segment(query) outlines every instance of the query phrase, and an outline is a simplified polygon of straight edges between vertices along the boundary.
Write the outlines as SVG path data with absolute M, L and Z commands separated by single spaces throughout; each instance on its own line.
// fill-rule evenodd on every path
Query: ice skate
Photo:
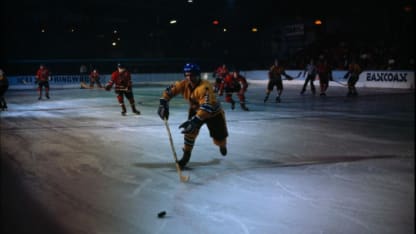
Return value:
M 134 113 L 138 115 L 139 115 L 142 113 L 136 109 L 135 105 L 131 105 L 132 111 Z
M 186 165 L 189 161 L 191 156 L 191 152 L 189 151 L 187 151 L 183 150 L 183 155 L 181 159 L 177 161 L 178 164 L 181 170 L 185 170 L 184 169 Z
M 245 111 L 249 111 L 249 110 L 245 105 L 245 103 L 240 103 L 241 108 Z
M 280 96 L 277 96 L 275 101 L 278 103 L 282 102 L 281 101 Z
M 235 108 L 235 102 L 233 99 L 231 102 L 231 109 L 234 110 Z
M 227 150 L 226 146 L 220 146 L 220 153 L 224 156 L 226 156 L 227 152 Z
M 122 111 L 121 114 L 122 116 L 126 116 L 126 112 L 127 114 L 126 109 L 126 108 L 124 104 L 121 104 Z
M 266 95 L 264 99 L 264 103 L 266 103 L 269 97 L 269 95 Z

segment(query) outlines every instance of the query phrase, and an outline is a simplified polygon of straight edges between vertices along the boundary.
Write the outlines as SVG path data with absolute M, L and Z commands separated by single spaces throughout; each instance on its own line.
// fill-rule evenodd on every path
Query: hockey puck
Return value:
M 158 213 L 158 218 L 162 218 L 166 215 L 166 211 L 162 211 Z

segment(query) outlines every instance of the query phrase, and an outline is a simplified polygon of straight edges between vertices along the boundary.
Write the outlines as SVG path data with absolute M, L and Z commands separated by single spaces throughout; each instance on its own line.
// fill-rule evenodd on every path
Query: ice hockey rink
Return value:
M 36 90 L 9 90 L 6 94 L 9 110 L 0 113 L 1 128 L 2 210 L 2 233 L 128 234 L 132 233 L 231 234 L 318 234 L 325 233 L 362 234 L 372 233 L 411 234 L 415 232 L 415 147 L 414 120 L 415 116 L 414 89 L 392 89 L 358 88 L 359 97 L 346 97 L 346 87 L 330 84 L 326 97 L 312 96 L 309 90 L 302 97 L 299 93 L 302 86 L 286 84 L 281 103 L 274 103 L 275 89 L 267 103 L 263 103 L 265 84 L 252 83 L 247 93 L 248 112 L 243 111 L 237 103 L 235 111 L 219 97 L 225 110 L 229 132 L 227 157 L 223 157 L 209 136 L 206 126 L 202 127 L 187 169 L 182 173 L 191 177 L 186 183 L 180 181 L 174 163 L 167 130 L 156 112 L 164 85 L 135 85 L 134 93 L 141 115 L 133 115 L 129 107 L 127 116 L 122 116 L 114 93 L 98 89 L 51 89 L 50 99 L 37 100 Z M 183 136 L 177 127 L 187 119 L 188 103 L 179 96 L 171 101 L 169 124 L 178 158 L 182 155 Z M 159 218 L 158 212 L 166 211 L 165 217 Z

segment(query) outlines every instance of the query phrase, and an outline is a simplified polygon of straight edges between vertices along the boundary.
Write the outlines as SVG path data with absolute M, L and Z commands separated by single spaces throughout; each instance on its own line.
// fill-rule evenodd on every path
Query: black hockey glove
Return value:
M 183 123 L 178 127 L 180 128 L 184 128 L 181 133 L 185 134 L 190 133 L 194 133 L 199 130 L 203 122 L 202 121 L 199 117 L 195 115 L 189 120 Z
M 106 85 L 105 88 L 106 91 L 110 91 L 111 90 L 111 86 L 110 85 Z
M 164 120 L 166 117 L 166 120 L 168 120 L 169 114 L 169 108 L 168 101 L 164 99 L 160 99 L 160 104 L 158 108 L 158 111 L 157 112 L 161 119 Z

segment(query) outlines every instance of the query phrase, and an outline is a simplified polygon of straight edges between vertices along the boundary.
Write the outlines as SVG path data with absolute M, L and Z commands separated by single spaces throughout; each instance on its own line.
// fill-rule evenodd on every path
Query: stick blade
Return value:
M 181 171 L 180 167 L 178 163 L 176 163 L 176 168 L 181 182 L 187 182 L 189 179 L 189 175 L 182 175 L 182 169 Z
M 185 176 L 184 175 L 180 176 L 181 183 L 182 182 L 188 182 L 190 177 L 189 176 Z

